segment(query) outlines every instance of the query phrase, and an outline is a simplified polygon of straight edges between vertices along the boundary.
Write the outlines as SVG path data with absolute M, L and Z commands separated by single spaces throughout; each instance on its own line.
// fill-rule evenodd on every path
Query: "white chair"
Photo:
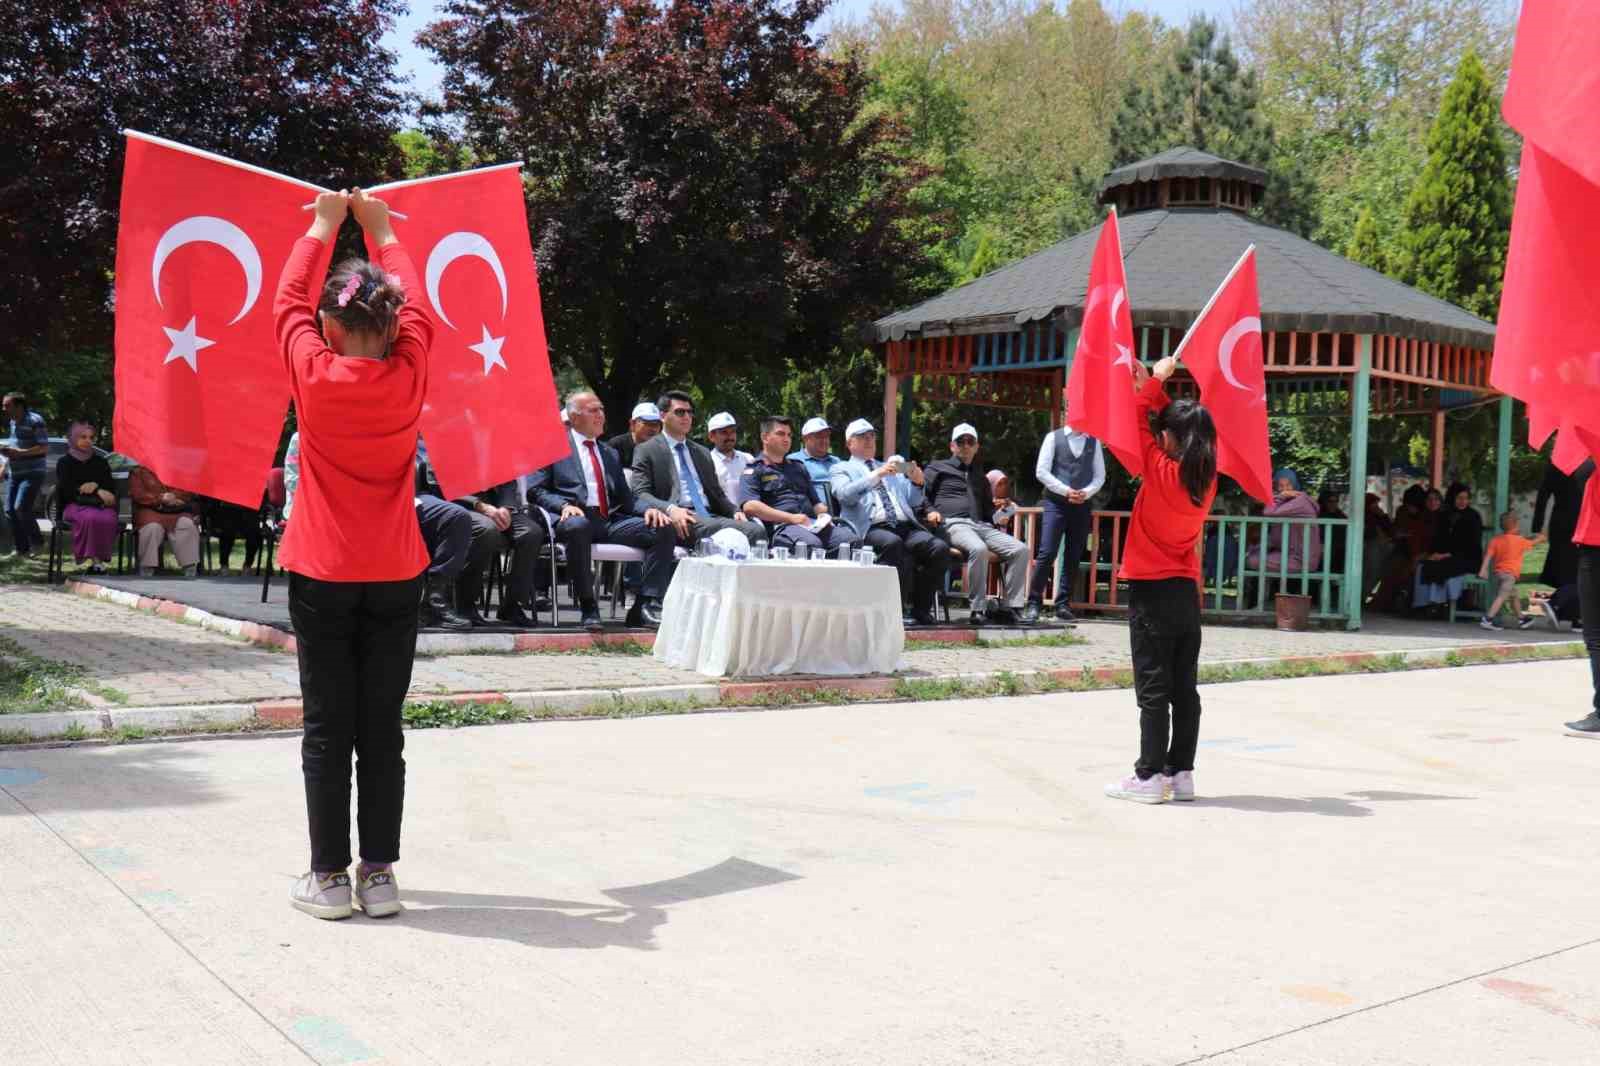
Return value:
M 616 575 L 612 590 L 611 616 L 614 621 L 617 616 L 619 603 L 623 598 L 624 565 L 628 563 L 643 563 L 646 554 L 640 549 L 624 545 L 609 543 L 596 543 L 591 545 L 591 562 L 594 570 L 596 587 L 598 587 L 603 564 L 616 563 Z

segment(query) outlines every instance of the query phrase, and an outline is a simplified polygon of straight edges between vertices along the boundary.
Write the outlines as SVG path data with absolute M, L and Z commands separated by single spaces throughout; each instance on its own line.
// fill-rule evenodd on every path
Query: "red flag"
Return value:
M 422 271 L 424 310 L 436 320 L 421 427 L 441 490 L 451 497 L 478 492 L 548 465 L 568 452 L 567 433 L 559 420 L 518 163 L 370 189 L 409 219 L 395 222 L 395 232 Z
M 115 449 L 152 468 L 166 484 L 254 508 L 260 503 L 288 404 L 288 386 L 274 333 L 272 291 L 293 242 L 307 229 L 308 217 L 299 209 L 316 187 L 208 153 L 128 131 L 115 272 Z
M 1067 422 L 1075 429 L 1097 438 L 1112 452 L 1131 475 L 1142 476 L 1143 469 L 1132 375 L 1134 340 L 1116 211 L 1112 210 L 1102 227 L 1093 256 L 1086 290 L 1085 309 L 1067 386 Z
M 1215 421 L 1218 438 L 1218 470 L 1234 479 L 1248 494 L 1268 505 L 1272 499 L 1271 465 L 1267 431 L 1266 389 L 1254 245 L 1249 246 L 1188 331 L 1175 353 L 1196 379 L 1203 402 Z
M 1600 125 L 1596 118 L 1600 100 L 1600 66 L 1594 59 L 1600 52 L 1600 19 L 1596 19 L 1594 0 L 1527 0 L 1522 5 L 1516 33 L 1514 50 L 1502 112 L 1507 122 L 1535 144 L 1594 185 L 1600 185 Z

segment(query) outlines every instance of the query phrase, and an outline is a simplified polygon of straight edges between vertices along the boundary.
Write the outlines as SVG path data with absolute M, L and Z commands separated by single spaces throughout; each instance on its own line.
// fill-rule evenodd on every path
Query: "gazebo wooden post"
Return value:
M 1444 449 L 1447 411 L 1441 406 L 1437 406 L 1433 414 L 1433 424 L 1431 458 L 1432 486 L 1442 492 L 1445 467 Z M 1435 390 L 1436 394 L 1441 390 Z
M 1362 609 L 1366 590 L 1363 586 L 1363 537 L 1357 523 L 1363 521 L 1371 395 L 1372 335 L 1361 335 L 1358 340 L 1357 365 L 1350 387 L 1351 405 L 1350 492 L 1351 496 L 1349 525 L 1346 536 L 1345 573 L 1342 587 L 1347 629 L 1356 630 L 1361 628 Z
M 1509 501 L 1509 482 L 1513 411 L 1513 401 L 1510 395 L 1502 395 L 1498 402 L 1498 429 L 1495 494 L 1495 513 L 1491 522 L 1485 524 L 1492 530 L 1499 532 L 1499 516 L 1507 510 Z
M 882 431 L 883 439 L 882 455 L 886 457 L 896 453 L 898 421 L 898 401 L 899 375 L 887 371 L 885 376 Z

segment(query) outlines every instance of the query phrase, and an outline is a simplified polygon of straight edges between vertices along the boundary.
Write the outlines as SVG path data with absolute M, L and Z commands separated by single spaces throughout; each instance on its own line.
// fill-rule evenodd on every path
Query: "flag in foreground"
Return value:
M 1133 383 L 1134 340 L 1117 216 L 1113 208 L 1101 228 L 1091 263 L 1085 301 L 1085 308 L 1067 387 L 1067 422 L 1076 430 L 1099 438 L 1132 476 L 1142 476 L 1143 470 Z

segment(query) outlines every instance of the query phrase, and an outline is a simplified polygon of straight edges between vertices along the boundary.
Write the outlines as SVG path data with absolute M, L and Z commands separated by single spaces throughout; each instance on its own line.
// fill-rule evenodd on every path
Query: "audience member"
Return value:
M 245 551 L 241 574 L 254 567 L 262 541 L 260 510 L 248 508 L 220 500 L 203 498 L 199 501 L 209 532 L 217 537 L 219 544 L 218 565 L 215 572 L 216 576 L 228 576 L 233 546 L 237 540 L 243 540 Z
M 1330 526 L 1327 544 L 1328 569 L 1331 573 L 1340 574 L 1344 573 L 1346 560 L 1349 526 Z M 1331 489 L 1323 489 L 1318 495 L 1316 509 L 1318 518 L 1348 521 L 1349 517 L 1340 506 L 1341 494 Z
M 1501 514 L 1499 522 L 1502 532 L 1489 541 L 1478 576 L 1488 581 L 1493 573 L 1494 594 L 1493 599 L 1480 618 L 1480 627 L 1497 631 L 1502 628 L 1496 619 L 1503 607 L 1509 606 L 1513 617 L 1520 619 L 1522 612 L 1517 586 L 1521 576 L 1523 559 L 1528 549 L 1547 540 L 1543 532 L 1530 539 L 1520 536 L 1518 516 L 1509 510 Z M 1533 623 L 1533 617 L 1519 621 L 1519 628 L 1526 628 Z
M 1381 497 L 1374 493 L 1367 493 L 1361 531 L 1363 542 L 1362 579 L 1362 600 L 1374 590 L 1387 568 L 1394 545 L 1394 524 L 1383 509 Z
M 48 432 L 42 416 L 29 408 L 25 394 L 13 391 L 4 397 L 4 411 L 9 420 L 11 444 L 0 447 L 0 452 L 9 462 L 9 485 L 4 503 L 6 516 L 11 525 L 16 555 L 29 556 L 42 541 L 35 510 L 47 474 Z
M 1262 513 L 1269 518 L 1312 519 L 1317 518 L 1317 507 L 1303 491 L 1297 475 L 1291 468 L 1281 468 L 1274 473 L 1274 500 Z M 1321 537 L 1316 525 L 1310 522 L 1291 523 L 1287 536 L 1287 572 L 1292 575 L 1319 570 L 1322 558 Z M 1265 548 L 1265 573 L 1268 580 L 1284 569 L 1285 560 L 1284 535 L 1280 528 L 1268 525 L 1264 534 Z M 1261 566 L 1262 544 L 1249 547 L 1246 556 L 1247 569 L 1254 570 Z
M 570 454 L 536 474 L 528 491 L 531 502 L 558 517 L 555 537 L 566 546 L 568 568 L 577 591 L 582 626 L 593 631 L 602 628 L 591 572 L 591 546 L 595 543 L 617 543 L 645 550 L 641 589 L 628 613 L 627 624 L 657 626 L 660 622 L 660 607 L 672 569 L 675 532 L 665 513 L 635 498 L 614 448 L 597 440 L 605 426 L 604 406 L 595 393 L 585 390 L 570 394 L 567 400 Z
M 672 523 L 679 543 L 689 547 L 725 528 L 736 528 L 751 540 L 766 540 L 764 528 L 738 511 L 722 489 L 710 450 L 688 438 L 694 421 L 693 399 L 685 391 L 671 390 L 662 395 L 656 405 L 662 413 L 662 433 L 637 447 L 629 475 L 630 487 L 644 505 L 664 512 Z
M 628 430 L 609 439 L 606 443 L 617 452 L 624 470 L 631 468 L 637 446 L 653 438 L 663 430 L 662 415 L 658 405 L 648 402 L 640 402 L 633 408 L 628 425 Z
M 787 458 L 801 462 L 814 483 L 818 485 L 824 503 L 828 502 L 827 494 L 831 492 L 830 479 L 832 468 L 843 460 L 831 453 L 831 426 L 822 416 L 809 418 L 802 428 L 802 447 L 789 453 Z
M 737 448 L 737 422 L 729 412 L 719 412 L 711 417 L 708 423 L 707 433 L 712 449 L 712 457 L 717 476 L 725 494 L 730 501 L 737 501 L 741 479 L 745 468 L 755 457 Z
M 769 415 L 762 420 L 760 428 L 763 451 L 745 468 L 738 503 L 745 515 L 765 522 L 772 547 L 792 550 L 822 547 L 831 551 L 852 545 L 854 531 L 833 520 L 821 489 L 804 464 L 786 454 L 792 442 L 792 424 L 786 417 Z
M 1459 598 L 1465 576 L 1478 570 L 1483 556 L 1483 521 L 1471 504 L 1471 492 L 1467 485 L 1458 482 L 1452 485 L 1445 496 L 1446 508 L 1440 512 L 1430 552 L 1421 562 L 1414 580 L 1412 608 L 1446 604 Z
M 1026 545 L 993 526 L 995 509 L 989 480 L 975 466 L 979 448 L 977 432 L 969 423 L 958 424 L 951 432 L 951 458 L 930 462 L 925 472 L 923 520 L 931 527 L 942 528 L 968 561 L 965 585 L 971 608 L 969 619 L 975 625 L 986 619 L 1008 624 L 1018 622 L 1017 612 L 1024 604 L 1028 557 Z M 987 603 L 988 568 L 991 557 L 998 557 L 1003 565 L 1003 599 L 997 604 Z
M 107 459 L 94 453 L 95 428 L 87 422 L 73 422 L 68 431 L 68 451 L 57 461 L 56 482 L 57 517 L 71 523 L 73 555 L 76 562 L 90 561 L 89 573 L 103 574 L 115 548 L 118 530 L 115 484 Z
M 1106 475 L 1103 447 L 1096 438 L 1065 425 L 1045 435 L 1037 456 L 1035 474 L 1043 489 L 1039 537 L 1033 560 L 1033 574 L 1022 620 L 1029 625 L 1037 621 L 1042 609 L 1045 587 L 1053 577 L 1057 552 L 1065 541 L 1060 583 L 1055 590 L 1055 614 L 1058 621 L 1075 622 L 1069 602 L 1076 585 L 1078 569 L 1086 549 L 1092 518 L 1092 499 L 1104 485 Z
M 199 532 L 194 516 L 194 498 L 191 493 L 170 490 L 151 468 L 140 466 L 130 472 L 129 493 L 134 505 L 134 526 L 137 536 L 139 569 L 141 576 L 152 576 L 159 567 L 163 542 L 169 545 L 185 577 L 195 577 L 199 555 Z
M 1430 549 L 1436 524 L 1428 503 L 1438 496 L 1420 485 L 1411 485 L 1402 495 L 1400 508 L 1393 522 L 1393 544 L 1383 577 L 1373 601 L 1374 608 L 1386 611 L 1400 609 L 1403 603 L 1408 603 L 1415 571 Z
M 425 590 L 421 605 L 419 622 L 421 626 L 457 631 L 473 629 L 473 619 L 457 611 L 453 599 L 456 582 L 470 560 L 474 527 L 469 513 L 461 507 L 432 494 L 416 494 L 414 503 L 420 530 L 431 560 L 425 574 Z
M 927 530 L 916 516 L 923 499 L 924 474 L 917 464 L 894 457 L 881 463 L 876 459 L 877 434 L 870 422 L 858 418 L 846 427 L 846 447 L 852 458 L 835 466 L 831 474 L 832 493 L 842 521 L 874 552 L 876 563 L 897 568 L 905 623 L 909 624 L 934 625 L 933 603 L 953 560 L 948 545 Z

